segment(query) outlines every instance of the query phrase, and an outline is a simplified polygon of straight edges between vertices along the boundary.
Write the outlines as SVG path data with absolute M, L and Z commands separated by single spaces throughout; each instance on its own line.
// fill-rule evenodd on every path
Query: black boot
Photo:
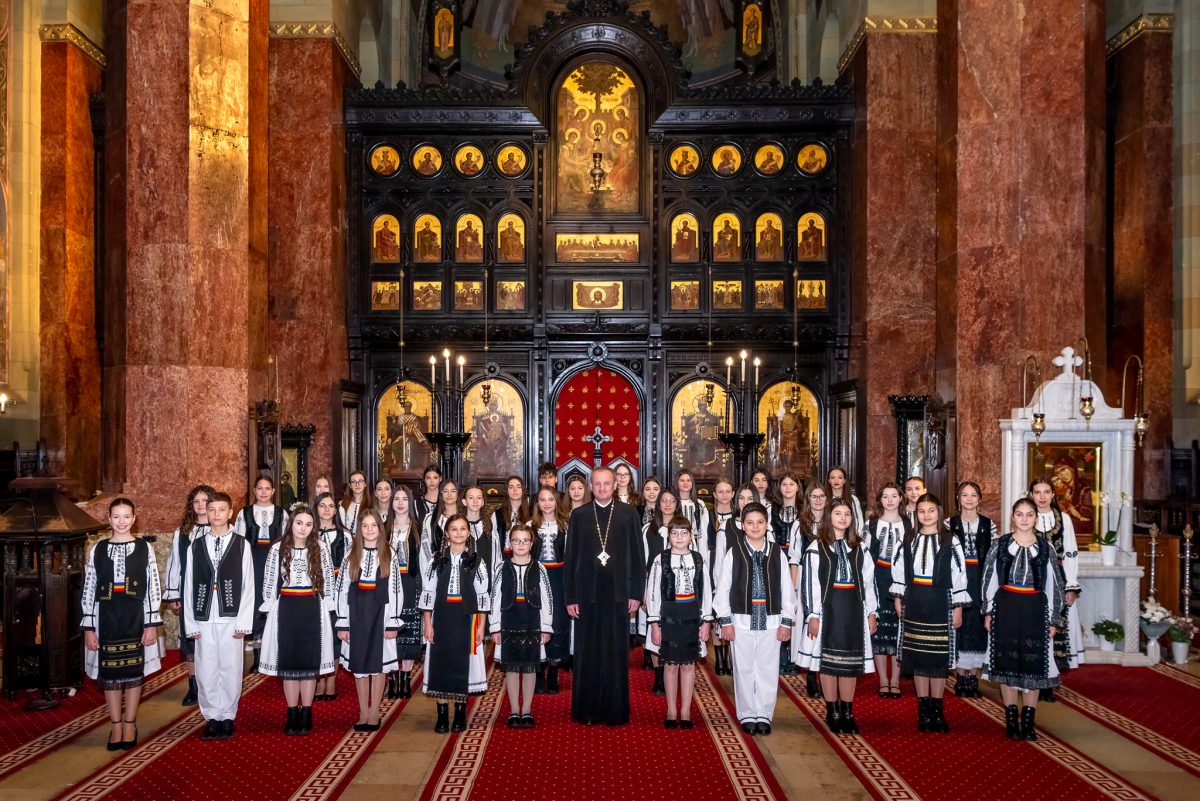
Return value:
M 930 698 L 918 696 L 918 723 L 917 727 L 919 732 L 927 732 L 931 731 L 931 720 L 932 714 L 931 709 Z
M 558 667 L 555 665 L 548 665 L 546 672 L 546 680 L 545 693 L 551 695 L 556 695 L 560 692 L 558 672 Z
M 809 698 L 818 698 L 822 697 L 822 693 L 818 677 L 818 673 L 810 669 L 807 674 L 806 685 L 806 691 Z
M 293 707 L 289 706 L 287 710 L 287 716 L 284 731 L 285 736 L 291 736 L 297 734 L 297 730 L 299 725 L 299 707 Z
M 714 671 L 717 676 L 725 675 L 725 666 L 724 645 L 717 644 L 713 646 L 714 656 Z
M 1021 710 L 1021 724 L 1020 739 L 1034 741 L 1038 739 L 1038 735 L 1035 727 L 1036 707 L 1025 706 Z
M 842 722 L 842 711 L 839 702 L 827 700 L 825 703 L 826 707 L 826 723 L 831 733 L 838 734 L 843 733 Z
M 299 725 L 297 733 L 301 735 L 307 735 L 311 732 L 313 723 L 312 718 L 312 705 L 299 707 Z
M 1057 700 L 1054 688 L 1050 687 L 1051 688 L 1044 688 L 1039 691 L 1039 701 L 1050 703 L 1055 703 Z
M 434 731 L 438 733 L 444 733 L 449 731 L 450 726 L 448 712 L 448 703 L 437 703 L 437 719 L 435 724 Z
M 954 691 L 955 696 L 961 698 L 970 697 L 969 678 L 964 674 L 959 674 L 956 679 Z
M 641 666 L 643 670 L 649 670 L 653 669 L 652 657 L 651 653 L 643 645 L 643 661 Z
M 453 722 L 450 729 L 453 732 L 461 732 L 465 730 L 466 726 L 466 710 L 467 704 L 464 702 L 455 702 Z
M 979 676 L 973 674 L 970 678 L 970 697 L 975 698 L 981 698 L 979 683 Z
M 181 706 L 189 706 L 196 705 L 198 701 L 197 688 L 197 684 L 195 676 L 189 676 L 188 681 L 188 689 L 181 701 Z
M 860 732 L 854 717 L 853 708 L 853 703 L 849 701 L 839 701 L 842 712 L 842 732 L 848 734 L 859 734 Z
M 400 698 L 399 677 L 398 672 L 394 671 L 387 675 L 387 684 L 385 696 L 388 700 L 396 700 Z
M 1006 706 L 1005 711 L 1006 733 L 1006 737 L 1011 740 L 1018 740 L 1023 739 L 1020 725 L 1019 712 L 1017 705 L 1014 704 Z
M 412 697 L 411 682 L 411 671 L 401 671 L 399 675 L 400 679 L 399 697 L 403 699 L 408 699 Z
M 951 731 L 944 715 L 944 699 L 940 698 L 931 698 L 931 723 L 930 730 L 936 732 L 945 733 Z
M 249 672 L 251 674 L 257 673 L 259 668 L 260 662 L 261 648 L 257 646 L 253 648 L 253 657 Z
M 654 670 L 654 681 L 652 687 L 652 695 L 665 695 L 664 674 L 664 668 L 660 663 Z

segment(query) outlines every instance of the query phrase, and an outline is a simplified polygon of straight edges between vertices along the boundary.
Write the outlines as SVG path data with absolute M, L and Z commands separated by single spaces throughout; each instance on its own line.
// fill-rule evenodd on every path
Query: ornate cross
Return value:
M 1061 349 L 1061 355 L 1057 356 L 1052 359 L 1052 364 L 1062 369 L 1062 375 L 1074 374 L 1074 368 L 1083 364 L 1083 358 L 1076 355 L 1073 347 L 1068 346 Z
M 593 468 L 600 468 L 602 461 L 602 447 L 604 443 L 613 441 L 613 437 L 602 434 L 601 426 L 597 425 L 593 433 L 582 438 L 584 442 L 592 442 L 594 447 L 593 458 L 594 461 Z

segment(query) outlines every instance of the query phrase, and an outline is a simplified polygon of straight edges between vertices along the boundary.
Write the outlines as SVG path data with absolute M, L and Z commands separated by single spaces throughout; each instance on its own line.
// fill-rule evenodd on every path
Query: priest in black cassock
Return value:
M 640 606 L 644 588 L 644 565 L 640 545 L 640 517 L 633 506 L 614 500 L 615 474 L 609 468 L 598 468 L 591 475 L 593 501 L 572 511 L 568 527 L 564 590 L 568 613 L 575 621 L 573 667 L 572 718 L 585 724 L 600 723 L 619 725 L 628 722 L 630 713 L 628 667 L 629 617 Z

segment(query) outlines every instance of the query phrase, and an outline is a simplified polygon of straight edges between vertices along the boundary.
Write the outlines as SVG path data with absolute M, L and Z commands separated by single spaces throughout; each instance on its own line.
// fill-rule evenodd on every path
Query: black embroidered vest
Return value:
M 134 547 L 125 560 L 124 595 L 130 598 L 144 598 L 146 579 L 149 547 L 145 541 L 139 538 L 134 540 Z M 96 572 L 97 582 L 95 598 L 102 601 L 111 600 L 114 594 L 115 576 L 114 562 L 109 554 L 111 544 L 107 539 L 96 545 L 93 559 Z
M 1016 560 L 1014 554 L 1010 553 L 1009 548 L 1014 539 L 1012 533 L 1001 536 L 996 544 L 997 552 L 995 569 L 998 583 L 1001 586 L 1012 583 L 1012 569 Z M 1046 572 L 1048 568 L 1050 555 L 1053 551 L 1048 542 L 1040 533 L 1036 538 L 1037 555 L 1030 560 L 1030 564 L 1033 574 L 1033 586 L 1040 591 L 1045 586 Z
M 191 603 L 196 621 L 206 621 L 210 619 L 215 594 L 218 617 L 237 617 L 243 592 L 242 581 L 242 563 L 244 550 L 248 545 L 246 539 L 232 534 L 227 536 L 219 565 L 214 567 L 208 553 L 205 536 L 194 540 L 192 544 L 192 572 L 193 582 Z
M 435 603 L 444 604 L 449 607 L 458 608 L 466 614 L 473 614 L 478 611 L 479 606 L 474 583 L 475 573 L 479 564 L 479 556 L 468 557 L 464 554 L 461 560 L 459 590 L 461 602 L 448 602 L 448 591 L 453 564 L 448 555 L 435 559 L 434 570 L 436 574 L 436 588 Z
M 275 505 L 272 521 L 268 528 L 269 542 L 261 544 L 258 539 L 259 524 L 254 515 L 254 505 L 243 507 L 238 514 L 242 516 L 245 530 L 245 539 L 252 545 L 259 545 L 266 548 L 280 540 L 282 533 L 283 519 L 287 512 L 281 507 Z
M 694 600 L 690 602 L 676 602 L 675 571 L 672 565 L 672 551 L 662 551 L 660 560 L 661 574 L 661 618 L 688 618 L 699 617 L 699 605 L 704 596 L 705 580 L 704 562 L 699 552 L 689 550 L 688 555 L 692 558 Z
M 751 548 L 745 535 L 735 538 L 730 546 L 732 557 L 731 591 L 730 604 L 732 613 L 747 615 L 751 614 L 752 604 L 752 561 Z M 766 609 L 768 616 L 781 614 L 781 589 L 778 584 L 782 560 L 782 551 L 768 540 L 765 545 L 764 572 L 764 583 L 766 594 Z
M 949 533 L 934 535 L 939 539 L 938 551 L 934 558 L 934 564 L 932 580 L 932 586 L 949 590 L 952 586 L 951 569 L 953 554 L 952 541 Z M 904 556 L 905 582 L 906 588 L 913 586 L 915 565 L 914 550 L 913 546 L 921 535 L 914 535 L 912 542 L 904 543 Z
M 526 568 L 524 576 L 524 592 L 525 602 L 533 609 L 541 610 L 540 577 L 539 563 L 534 559 Z M 501 571 L 501 611 L 508 611 L 516 601 L 516 568 L 511 560 L 505 559 Z

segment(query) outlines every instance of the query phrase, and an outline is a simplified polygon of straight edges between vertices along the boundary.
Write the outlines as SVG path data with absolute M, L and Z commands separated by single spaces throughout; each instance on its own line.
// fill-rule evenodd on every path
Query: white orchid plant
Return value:
M 1117 496 L 1117 508 L 1116 525 L 1107 529 L 1098 536 L 1101 545 L 1116 546 L 1118 539 L 1118 533 L 1121 527 L 1124 509 L 1132 507 L 1132 500 L 1129 494 L 1123 491 Z M 1093 503 L 1104 508 L 1106 521 L 1112 521 L 1112 495 L 1106 491 L 1098 493 L 1093 493 Z

